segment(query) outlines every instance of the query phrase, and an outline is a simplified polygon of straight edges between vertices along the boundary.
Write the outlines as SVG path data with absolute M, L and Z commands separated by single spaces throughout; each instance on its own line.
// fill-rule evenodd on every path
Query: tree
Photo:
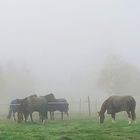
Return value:
M 140 92 L 140 85 L 139 87 L 140 79 L 140 71 L 137 67 L 122 60 L 118 58 L 113 56 L 114 57 L 108 58 L 102 70 L 101 71 L 100 75 L 98 79 L 98 86 L 106 91 L 107 93 L 112 94 L 137 94 L 137 96 Z

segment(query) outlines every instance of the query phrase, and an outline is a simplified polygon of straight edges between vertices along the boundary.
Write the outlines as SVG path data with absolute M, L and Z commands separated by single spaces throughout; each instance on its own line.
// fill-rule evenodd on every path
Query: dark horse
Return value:
M 54 120 L 54 112 L 56 111 L 60 111 L 61 113 L 61 120 L 63 120 L 63 113 L 66 113 L 67 115 L 68 116 L 69 116 L 68 113 L 69 107 L 68 108 L 69 105 L 66 99 L 57 99 L 53 102 L 48 102 L 47 107 L 47 111 L 51 112 L 50 113 L 50 116 L 51 120 Z
M 112 119 L 115 120 L 115 113 L 121 112 L 122 111 L 126 111 L 130 120 L 135 120 L 136 116 L 135 111 L 136 103 L 135 99 L 131 96 L 112 96 L 110 97 L 102 103 L 101 109 L 99 113 L 100 123 L 103 123 L 105 118 L 104 112 L 105 113 L 107 109 L 107 114 L 111 114 Z M 131 121 L 128 122 L 131 123 Z
M 20 109 L 21 101 L 22 103 L 23 99 L 16 99 L 14 100 L 13 100 L 10 102 L 9 113 L 7 117 L 9 120 L 11 117 L 13 113 L 13 117 L 16 122 L 15 112 L 16 114 L 17 112 L 17 116 Z M 21 114 L 20 118 L 21 116 L 21 120 L 23 120 L 23 116 Z
M 33 123 L 32 113 L 35 112 L 35 111 L 40 113 L 42 118 L 41 119 L 43 123 L 43 120 L 47 119 L 46 116 L 46 111 L 47 113 L 46 107 L 47 109 L 47 103 L 50 101 L 54 101 L 55 99 L 55 98 L 53 94 L 49 94 L 45 96 L 36 97 L 38 96 L 32 96 L 25 98 L 21 104 L 21 113 L 23 113 L 25 117 L 25 121 L 28 119 L 28 115 L 30 115 L 31 120 Z

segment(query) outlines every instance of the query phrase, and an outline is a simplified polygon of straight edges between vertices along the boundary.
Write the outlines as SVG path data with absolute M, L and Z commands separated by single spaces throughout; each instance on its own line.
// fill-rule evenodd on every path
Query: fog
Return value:
M 102 69 L 107 61 L 115 56 L 125 62 L 139 69 L 140 65 L 139 61 L 140 59 L 140 43 L 139 39 L 140 33 L 140 22 L 139 15 L 140 17 L 139 1 L 123 0 L 111 1 L 113 0 L 101 0 L 95 1 L 90 0 L 86 1 L 76 0 L 67 1 L 61 0 L 53 0 L 49 1 L 41 0 L 40 1 L 34 0 L 14 1 L 6 0 L 0 2 L 0 57 L 1 79 L 1 86 L 0 99 L 1 103 L 8 104 L 12 99 L 25 97 L 32 94 L 44 95 L 53 92 L 57 98 L 65 98 L 72 102 L 79 102 L 80 98 L 85 101 L 88 95 L 93 100 L 103 98 L 110 95 L 96 85 Z

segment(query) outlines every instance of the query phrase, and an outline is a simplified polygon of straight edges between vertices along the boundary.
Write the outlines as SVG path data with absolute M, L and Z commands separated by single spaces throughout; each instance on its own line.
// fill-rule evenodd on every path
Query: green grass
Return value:
M 77 119 L 67 120 L 62 121 L 58 120 L 52 121 L 48 121 L 44 126 L 40 123 L 33 123 L 35 124 L 29 123 L 21 123 L 19 124 L 13 121 L 8 121 L 6 120 L 0 121 L 0 140 L 140 140 L 140 123 L 134 124 L 129 125 L 127 120 L 119 118 L 115 124 L 111 123 L 110 119 L 106 119 L 104 124 L 100 125 L 98 121 L 94 119 L 90 118 L 85 118 L 81 119 Z

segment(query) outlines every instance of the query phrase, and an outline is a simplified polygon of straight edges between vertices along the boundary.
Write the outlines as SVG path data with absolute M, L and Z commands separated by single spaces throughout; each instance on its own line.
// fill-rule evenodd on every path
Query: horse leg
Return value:
M 66 112 L 68 118 L 70 121 L 70 116 L 68 112 Z
M 41 113 L 39 111 L 39 121 L 41 121 Z
M 130 125 L 132 120 L 132 116 L 130 112 L 131 111 L 127 111 L 129 122 Z
M 132 120 L 135 121 L 136 124 L 135 118 L 136 120 L 136 117 L 135 110 L 132 110 L 131 113 Z
M 52 121 L 52 112 L 50 110 L 50 118 Z
M 28 113 L 24 113 L 25 122 L 27 122 L 28 118 L 29 113 L 28 115 Z
M 115 113 L 112 113 L 111 115 L 112 119 L 112 123 L 115 123 Z
M 17 116 L 18 120 L 17 119 L 18 123 L 19 123 L 23 121 L 23 113 L 19 112 L 17 112 Z
M 43 126 L 46 122 L 47 118 L 46 112 L 44 113 L 42 113 L 42 120 Z
M 47 112 L 39 112 L 39 116 L 42 123 L 43 124 L 45 124 L 45 120 L 47 117 Z
M 50 113 L 51 120 L 54 120 L 54 112 L 53 111 L 51 112 Z
M 46 119 L 48 119 L 48 110 L 46 113 Z
M 16 121 L 15 114 L 15 112 L 13 112 L 13 117 L 15 122 Z
M 17 112 L 17 116 L 18 120 L 17 119 L 18 123 L 21 122 L 20 114 L 21 113 Z M 15 117 L 15 113 L 13 113 L 14 121 L 15 119 L 14 115 Z
M 33 121 L 32 112 L 31 114 L 30 112 L 30 116 L 32 123 Z
M 63 120 L 63 112 L 61 112 L 61 120 Z
M 12 109 L 10 108 L 7 118 L 10 119 L 12 114 Z
M 54 119 L 54 110 L 52 113 L 53 121 Z
M 67 113 L 67 117 L 69 117 L 69 113 L 67 111 L 66 115 Z
M 43 124 L 44 124 L 43 120 L 44 121 L 43 113 L 41 116 L 41 120 Z

